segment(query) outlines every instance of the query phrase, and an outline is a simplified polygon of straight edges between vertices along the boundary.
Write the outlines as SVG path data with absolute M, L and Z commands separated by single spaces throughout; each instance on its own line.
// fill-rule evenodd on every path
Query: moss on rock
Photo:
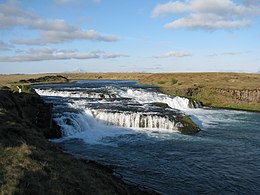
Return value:
M 197 124 L 191 120 L 189 116 L 183 116 L 179 119 L 181 124 L 180 126 L 179 124 L 178 130 L 183 134 L 189 135 L 194 134 L 200 131 L 201 130 Z

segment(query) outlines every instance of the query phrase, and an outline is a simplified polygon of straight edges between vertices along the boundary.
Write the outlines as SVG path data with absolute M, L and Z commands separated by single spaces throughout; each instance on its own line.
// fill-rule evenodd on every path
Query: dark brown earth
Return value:
M 139 188 L 125 184 L 121 179 L 113 175 L 113 170 L 109 168 L 90 161 L 80 160 L 68 154 L 63 153 L 56 145 L 46 140 L 49 138 L 56 138 L 61 136 L 59 128 L 51 118 L 51 105 L 44 103 L 36 93 L 15 93 L 9 90 L 0 90 L 0 190 L 1 194 L 94 194 L 151 194 L 154 192 L 148 191 L 141 191 Z

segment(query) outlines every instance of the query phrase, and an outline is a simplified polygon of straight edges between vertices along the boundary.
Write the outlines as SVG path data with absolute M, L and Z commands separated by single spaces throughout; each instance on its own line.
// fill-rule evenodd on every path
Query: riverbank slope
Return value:
M 8 90 L 0 90 L 0 192 L 3 194 L 143 194 L 148 192 L 141 191 L 136 187 L 127 185 L 118 178 L 113 175 L 113 170 L 109 168 L 96 163 L 77 159 L 70 155 L 64 153 L 54 144 L 46 140 L 49 138 L 57 138 L 61 136 L 59 128 L 52 119 L 51 114 L 51 105 L 43 102 L 39 95 L 33 92 L 27 93 L 19 93 Z

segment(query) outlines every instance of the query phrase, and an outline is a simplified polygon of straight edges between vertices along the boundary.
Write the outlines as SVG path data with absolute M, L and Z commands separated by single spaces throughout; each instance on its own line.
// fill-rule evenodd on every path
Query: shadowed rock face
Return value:
M 51 113 L 51 105 L 44 103 L 36 93 L 14 93 L 8 90 L 0 90 L 0 191 L 4 194 L 149 194 L 153 192 L 142 191 L 135 187 L 127 185 L 118 178 L 112 175 L 114 171 L 110 168 L 95 163 L 77 159 L 68 154 L 64 154 L 55 144 L 49 142 L 46 138 L 57 138 L 61 136 L 59 128 L 52 120 Z
M 14 93 L 8 90 L 0 90 L 0 109 L 4 112 L 10 113 L 16 121 L 18 119 L 22 121 L 21 123 L 24 123 L 28 125 L 37 127 L 42 129 L 45 137 L 49 139 L 54 138 L 60 138 L 61 134 L 60 130 L 56 123 L 52 119 L 52 105 L 44 103 L 41 99 L 38 94 L 34 93 Z
M 228 96 L 233 98 L 236 99 L 243 101 L 252 102 L 260 102 L 260 90 L 258 89 L 253 90 L 243 89 L 222 89 L 218 88 L 214 90 L 218 91 L 217 92 L 225 96 Z

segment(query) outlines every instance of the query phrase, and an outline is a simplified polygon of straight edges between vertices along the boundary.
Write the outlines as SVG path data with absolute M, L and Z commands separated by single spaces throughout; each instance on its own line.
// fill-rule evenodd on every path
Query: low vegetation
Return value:
M 194 99 L 201 101 L 204 105 L 212 107 L 225 108 L 248 110 L 256 111 L 260 111 L 260 74 L 224 73 L 170 73 L 168 74 L 152 74 L 142 78 L 140 81 L 141 83 L 154 85 L 160 87 L 161 92 L 171 95 L 177 95 L 186 97 Z M 160 81 L 164 81 L 163 85 Z
M 0 190 L 1 194 L 142 194 L 150 192 L 141 191 L 136 187 L 127 185 L 118 178 L 113 175 L 113 170 L 107 167 L 98 164 L 94 162 L 79 160 L 72 156 L 64 153 L 54 144 L 48 141 L 47 138 L 56 138 L 61 136 L 58 127 L 51 118 L 51 107 L 42 101 L 40 97 L 35 93 L 18 93 L 5 89 L 7 90 L 0 90 Z

